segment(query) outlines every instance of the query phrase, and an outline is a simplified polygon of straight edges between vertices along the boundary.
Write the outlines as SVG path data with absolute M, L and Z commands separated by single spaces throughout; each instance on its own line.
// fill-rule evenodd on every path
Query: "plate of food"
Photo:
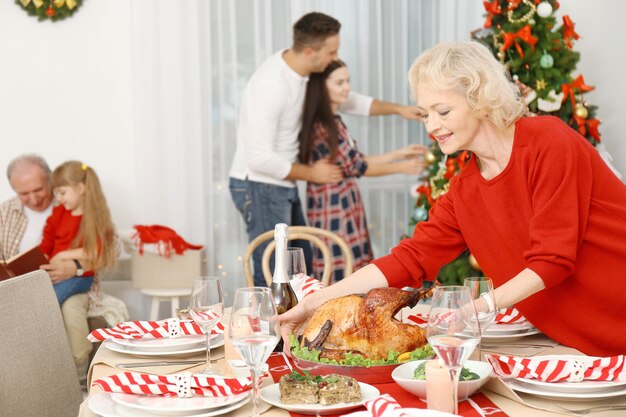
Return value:
M 366 294 L 353 294 L 329 300 L 319 307 L 308 322 L 300 338 L 291 337 L 291 355 L 296 367 L 313 375 L 322 375 L 333 373 L 350 376 L 364 383 L 382 383 L 393 382 L 391 374 L 398 364 L 412 360 L 433 358 L 434 352 L 427 343 L 425 329 L 413 324 L 403 323 L 395 318 L 398 311 L 407 306 L 412 307 L 422 298 L 428 295 L 429 291 L 408 291 L 395 288 L 377 288 L 371 290 Z
M 339 414 L 361 406 L 364 402 L 378 397 L 380 393 L 378 389 L 368 384 L 359 382 L 354 378 L 343 375 L 333 374 L 322 376 L 315 376 L 293 372 L 294 373 L 282 376 L 279 383 L 263 388 L 260 393 L 261 398 L 268 403 L 294 413 L 318 415 Z

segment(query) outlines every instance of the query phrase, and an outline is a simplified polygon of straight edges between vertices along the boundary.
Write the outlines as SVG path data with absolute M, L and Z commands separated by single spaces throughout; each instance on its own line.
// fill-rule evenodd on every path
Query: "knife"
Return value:
M 152 362 L 130 363 L 122 363 L 114 365 L 119 368 L 134 368 L 143 367 L 158 366 L 181 365 L 194 365 L 206 362 L 204 360 L 196 360 L 192 361 L 156 361 Z

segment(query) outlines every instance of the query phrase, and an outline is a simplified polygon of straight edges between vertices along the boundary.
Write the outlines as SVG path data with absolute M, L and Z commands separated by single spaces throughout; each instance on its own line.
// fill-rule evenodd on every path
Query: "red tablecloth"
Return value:
M 426 408 L 426 404 L 413 395 L 403 389 L 397 383 L 374 384 L 374 386 L 382 393 L 387 393 L 394 397 L 402 407 L 419 408 Z M 292 371 L 290 367 L 294 368 L 293 363 L 289 360 L 289 365 L 285 361 L 286 356 L 279 353 L 273 353 L 268 360 L 271 376 L 277 383 L 281 376 Z M 487 415 L 490 417 L 508 417 L 508 415 L 502 411 L 487 397 L 479 392 L 469 397 L 475 404 L 482 409 L 483 415 Z M 481 414 L 471 405 L 469 401 L 464 401 L 459 404 L 459 414 L 464 417 L 481 417 Z M 292 417 L 309 417 L 302 414 L 289 412 Z M 349 412 L 365 410 L 364 406 Z M 332 417 L 340 415 L 333 415 Z

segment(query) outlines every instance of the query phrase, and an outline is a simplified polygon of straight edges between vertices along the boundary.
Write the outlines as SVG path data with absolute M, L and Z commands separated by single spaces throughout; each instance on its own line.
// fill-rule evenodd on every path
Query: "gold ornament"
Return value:
M 482 270 L 475 257 L 470 253 L 468 257 L 468 261 L 470 266 L 474 269 L 479 271 L 483 271 Z
M 523 3 L 529 7 L 529 11 L 519 18 L 517 19 L 513 18 L 514 9 L 509 10 L 507 13 L 507 18 L 510 23 L 523 23 L 529 21 L 534 15 L 536 10 L 536 6 L 529 0 L 523 0 Z
M 580 118 L 585 119 L 588 117 L 589 113 L 588 114 L 588 109 L 581 103 L 577 103 L 575 107 L 575 115 Z
M 547 84 L 545 80 L 544 79 L 540 79 L 536 81 L 536 90 L 542 90 L 546 88 L 547 86 Z
M 429 150 L 424 154 L 424 158 L 427 163 L 430 164 L 434 163 L 436 160 L 436 156 Z

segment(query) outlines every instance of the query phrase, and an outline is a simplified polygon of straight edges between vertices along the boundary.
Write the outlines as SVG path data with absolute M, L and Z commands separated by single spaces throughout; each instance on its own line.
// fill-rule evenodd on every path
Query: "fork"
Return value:
M 613 406 L 609 405 L 597 406 L 588 408 L 580 409 L 569 409 L 561 406 L 557 404 L 554 404 L 559 408 L 567 412 L 578 415 L 586 415 L 590 413 L 602 411 L 617 410 L 626 410 L 626 405 L 617 405 Z

